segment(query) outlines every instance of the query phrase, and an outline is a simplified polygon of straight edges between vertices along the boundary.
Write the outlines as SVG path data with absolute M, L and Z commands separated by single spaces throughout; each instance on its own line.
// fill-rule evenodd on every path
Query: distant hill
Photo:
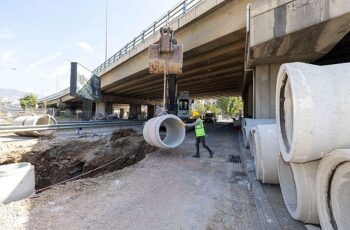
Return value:
M 15 99 L 17 98 L 24 97 L 22 96 L 29 94 L 25 92 L 24 92 L 14 89 L 0 88 L 0 97 L 7 98 Z

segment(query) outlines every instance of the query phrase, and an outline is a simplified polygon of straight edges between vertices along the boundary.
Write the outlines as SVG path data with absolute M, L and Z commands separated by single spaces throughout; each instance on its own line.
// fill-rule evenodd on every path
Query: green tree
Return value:
M 30 94 L 25 96 L 21 98 L 20 99 L 20 104 L 23 109 L 26 108 L 35 108 L 38 103 L 38 99 L 37 96 L 33 95 L 34 94 Z
M 224 115 L 227 115 L 231 117 L 238 116 L 240 115 L 243 109 L 243 102 L 241 97 L 225 97 L 227 98 L 218 99 L 217 102 L 218 107 L 221 109 Z

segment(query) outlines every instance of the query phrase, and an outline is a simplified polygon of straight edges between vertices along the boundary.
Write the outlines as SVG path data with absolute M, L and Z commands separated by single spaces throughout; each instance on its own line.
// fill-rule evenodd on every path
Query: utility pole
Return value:
M 108 45 L 107 47 L 108 43 L 107 43 L 108 41 L 108 37 L 107 39 L 108 33 L 108 0 L 105 0 L 105 61 L 107 61 L 107 51 Z

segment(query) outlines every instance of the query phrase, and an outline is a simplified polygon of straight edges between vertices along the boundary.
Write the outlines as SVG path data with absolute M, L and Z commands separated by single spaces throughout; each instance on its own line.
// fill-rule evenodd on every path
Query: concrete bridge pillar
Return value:
M 96 114 L 100 113 L 101 114 L 105 114 L 106 110 L 106 103 L 104 102 L 97 102 L 96 105 Z
M 129 111 L 130 109 L 129 115 L 131 119 L 137 119 L 137 115 L 141 113 L 141 105 L 137 104 L 130 104 Z
M 279 70 L 280 64 L 268 64 L 266 65 L 256 65 L 255 69 L 253 85 L 254 89 L 254 118 L 259 119 L 272 119 L 276 117 L 275 112 L 276 83 L 277 79 L 277 75 Z
M 78 109 L 76 105 L 75 104 L 66 102 L 67 103 L 64 103 L 65 112 L 65 116 L 74 116 L 76 114 L 76 110 Z
M 243 95 L 244 111 L 244 117 L 249 118 L 253 118 L 253 103 L 254 105 L 253 98 L 253 84 L 249 84 Z
M 113 112 L 113 105 L 112 103 L 102 102 L 97 102 L 96 105 L 96 114 L 100 113 L 100 114 L 104 115 L 105 114 L 112 114 Z
M 155 114 L 155 106 L 153 105 L 148 105 L 147 108 L 147 113 L 149 118 L 153 118 Z

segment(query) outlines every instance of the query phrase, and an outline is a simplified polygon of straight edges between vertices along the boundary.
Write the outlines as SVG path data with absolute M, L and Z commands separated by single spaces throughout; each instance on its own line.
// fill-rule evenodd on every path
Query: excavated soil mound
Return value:
M 148 153 L 154 152 L 157 149 L 148 145 L 144 140 L 142 136 L 131 129 L 123 129 L 113 132 L 111 136 L 103 136 L 100 138 L 85 138 L 70 140 L 62 142 L 49 144 L 43 148 L 37 148 L 38 150 L 33 150 L 24 154 L 14 152 L 0 157 L 0 165 L 5 164 L 19 162 L 30 162 L 35 166 L 36 180 L 36 188 L 40 189 L 71 178 L 106 164 L 116 159 L 119 159 L 106 166 L 85 176 L 90 177 L 96 176 L 123 168 L 134 164 L 145 158 Z

